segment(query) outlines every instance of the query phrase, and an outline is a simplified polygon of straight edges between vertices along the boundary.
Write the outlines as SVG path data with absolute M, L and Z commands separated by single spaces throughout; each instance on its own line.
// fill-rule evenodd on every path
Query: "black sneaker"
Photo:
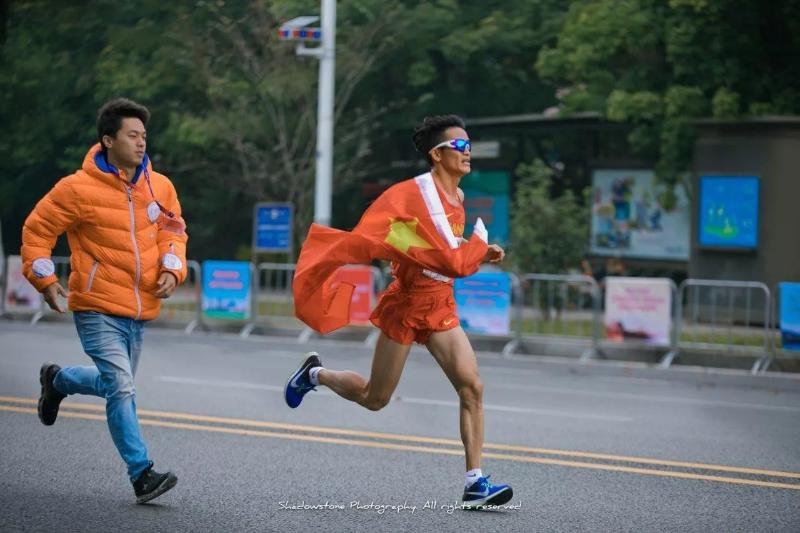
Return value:
M 133 487 L 136 495 L 138 504 L 144 503 L 153 499 L 161 495 L 174 487 L 177 482 L 177 478 L 172 472 L 160 473 L 154 471 L 151 465 L 133 482 Z
M 54 378 L 61 369 L 59 365 L 50 362 L 46 362 L 41 367 L 40 372 L 41 394 L 38 403 L 38 415 L 41 422 L 47 426 L 53 425 L 57 417 L 61 401 L 67 396 L 58 391 L 53 384 Z

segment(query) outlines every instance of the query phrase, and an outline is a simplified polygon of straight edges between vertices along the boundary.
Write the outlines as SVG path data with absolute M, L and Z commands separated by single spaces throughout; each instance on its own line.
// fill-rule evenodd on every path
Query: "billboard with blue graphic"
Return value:
M 758 245 L 759 195 L 759 178 L 755 176 L 700 176 L 700 185 L 698 241 L 700 246 L 723 248 L 755 249 Z
M 510 175 L 507 171 L 481 171 L 475 170 L 461 179 L 460 187 L 464 192 L 465 197 L 464 204 L 466 219 L 465 238 L 470 237 L 466 232 L 471 232 L 472 225 L 479 216 L 487 227 L 490 243 L 496 243 L 502 246 L 507 244 L 509 236 Z
M 690 205 L 681 185 L 670 188 L 659 182 L 651 170 L 618 169 L 614 170 L 594 170 L 593 175 L 591 233 L 590 251 L 598 255 L 634 257 L 685 261 L 689 259 L 690 229 Z
M 800 351 L 800 283 L 783 282 L 778 284 L 779 290 L 779 307 L 780 327 L 782 343 L 783 348 L 787 350 Z
M 205 316 L 217 319 L 246 320 L 250 318 L 251 285 L 251 263 L 242 261 L 212 261 L 203 261 L 202 268 L 202 309 Z
M 480 272 L 466 278 L 456 279 L 454 290 L 458 317 L 465 332 L 490 335 L 508 335 L 510 330 L 511 292 L 512 288 L 511 279 L 508 273 L 500 272 L 495 273 L 485 272 Z

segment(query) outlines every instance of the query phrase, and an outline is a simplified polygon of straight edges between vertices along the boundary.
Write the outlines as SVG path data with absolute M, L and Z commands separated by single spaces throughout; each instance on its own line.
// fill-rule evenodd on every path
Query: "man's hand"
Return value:
M 55 282 L 50 285 L 42 292 L 44 299 L 52 310 L 63 314 L 66 310 L 61 304 L 58 298 L 59 295 L 66 298 L 68 295 L 64 288 L 57 282 Z
M 156 297 L 161 298 L 169 298 L 177 285 L 177 279 L 175 275 L 168 272 L 163 272 L 160 276 L 157 284 L 158 288 L 155 294 Z
M 498 244 L 492 244 L 488 246 L 486 255 L 483 261 L 487 261 L 491 263 L 498 263 L 502 261 L 505 256 L 505 252 Z

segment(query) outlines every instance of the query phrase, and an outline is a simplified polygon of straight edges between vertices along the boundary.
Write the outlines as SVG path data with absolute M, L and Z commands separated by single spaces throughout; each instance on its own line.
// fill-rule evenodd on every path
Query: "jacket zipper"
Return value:
M 85 292 L 91 292 L 91 287 L 92 289 L 93 282 L 99 263 L 97 260 L 94 260 L 92 268 L 89 275 L 88 281 L 86 287 Z
M 136 263 L 134 286 L 134 294 L 136 298 L 137 306 L 137 311 L 136 320 L 140 320 L 142 308 L 139 291 L 140 275 L 140 257 L 135 234 L 135 221 L 134 208 L 132 200 L 131 190 L 129 186 L 125 185 L 128 199 L 128 204 L 131 223 L 131 236 Z

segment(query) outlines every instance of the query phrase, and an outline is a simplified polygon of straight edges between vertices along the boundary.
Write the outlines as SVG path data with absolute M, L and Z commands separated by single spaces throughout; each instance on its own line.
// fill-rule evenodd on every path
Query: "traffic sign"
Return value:
M 253 253 L 264 252 L 291 253 L 292 247 L 293 208 L 291 204 L 285 203 L 257 203 L 254 210 L 253 225 Z

